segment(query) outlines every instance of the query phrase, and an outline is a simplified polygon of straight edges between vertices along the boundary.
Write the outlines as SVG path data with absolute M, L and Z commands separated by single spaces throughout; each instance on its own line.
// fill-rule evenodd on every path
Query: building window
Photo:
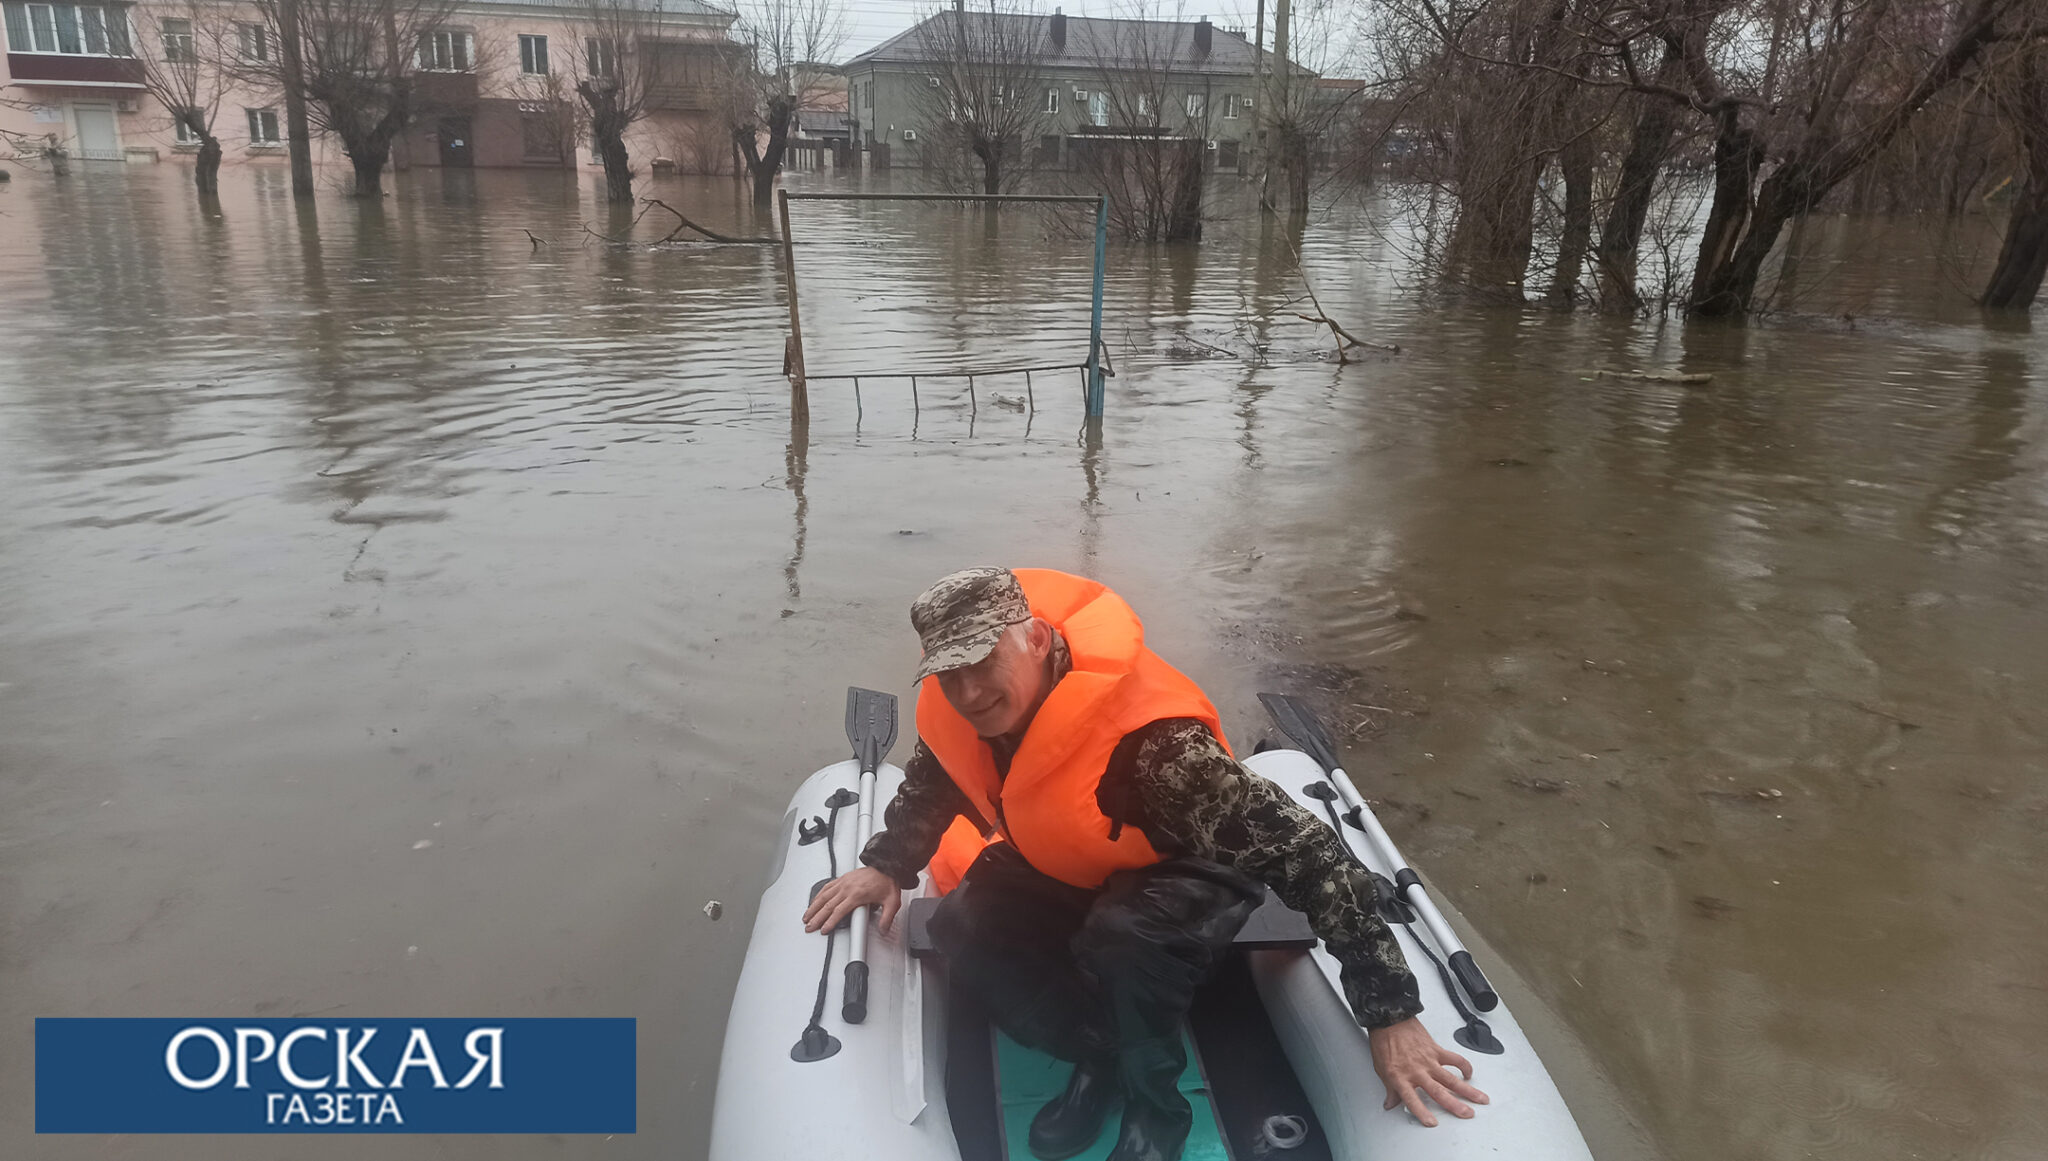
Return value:
M 473 63 L 473 38 L 469 32 L 457 30 L 436 30 L 422 35 L 420 43 L 419 68 L 432 71 L 467 72 Z
M 275 145 L 280 143 L 277 115 L 273 109 L 247 109 L 251 145 Z
M 124 8 L 88 5 L 9 2 L 5 4 L 6 30 L 9 51 L 20 53 L 59 53 L 73 55 L 132 56 Z
M 1151 114 L 1152 106 L 1149 94 L 1144 94 L 1140 93 L 1137 99 L 1137 112 L 1140 117 L 1148 116 Z
M 1049 114 L 1055 114 L 1059 112 L 1060 100 L 1060 91 L 1058 87 L 1050 87 L 1044 90 L 1043 112 Z
M 238 41 L 238 48 L 241 59 L 253 62 L 264 62 L 270 59 L 267 30 L 263 25 L 243 23 L 237 25 Z
M 165 61 L 171 63 L 193 63 L 196 59 L 191 20 L 179 18 L 165 18 L 160 21 L 162 43 Z
M 588 75 L 594 77 L 615 77 L 617 70 L 617 55 L 614 42 L 608 39 L 591 37 L 586 40 L 586 56 Z
M 176 144 L 186 146 L 196 146 L 203 143 L 199 134 L 193 131 L 187 116 L 174 115 L 174 139 Z M 186 111 L 194 119 L 204 118 L 201 110 L 194 108 Z
M 528 75 L 546 75 L 550 72 L 548 57 L 548 41 L 546 35 L 534 35 L 522 34 L 518 37 L 521 72 Z
M 1201 93 L 1189 93 L 1186 99 L 1186 113 L 1188 117 L 1198 119 L 1204 117 L 1206 112 L 1206 95 Z
M 1223 118 L 1227 120 L 1239 118 L 1241 97 L 1236 94 L 1227 94 L 1225 98 Z

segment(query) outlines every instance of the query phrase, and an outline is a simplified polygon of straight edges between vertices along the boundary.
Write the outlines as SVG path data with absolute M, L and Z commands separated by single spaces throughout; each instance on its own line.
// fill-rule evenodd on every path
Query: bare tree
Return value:
M 2006 230 L 1995 267 L 1980 300 L 1986 308 L 2027 310 L 2033 303 L 2048 267 L 2048 46 L 2029 38 L 1994 67 L 1988 88 L 2018 144 L 2021 169 L 2016 179 Z
M 997 194 L 1015 186 L 1048 119 L 1044 63 L 1049 55 L 1044 19 L 1009 0 L 987 0 L 984 8 L 935 11 L 920 27 L 919 50 L 931 68 L 932 85 L 917 89 L 919 112 L 929 140 L 924 152 L 950 170 L 964 164 L 982 193 Z
M 223 151 L 213 126 L 240 59 L 268 60 L 270 53 L 269 29 L 262 25 L 239 26 L 231 20 L 232 8 L 194 2 L 138 12 L 143 45 L 137 55 L 144 89 L 169 111 L 179 141 L 198 144 L 194 177 L 198 193 L 209 196 L 218 192 L 218 173 Z
M 781 170 L 796 113 L 815 104 L 831 87 L 827 81 L 836 72 L 827 62 L 838 53 L 846 37 L 847 17 L 837 0 L 748 0 L 740 5 L 734 31 L 742 46 L 726 67 L 720 86 L 725 118 L 735 147 L 753 183 L 753 203 L 765 206 L 771 201 L 776 179 Z
M 354 169 L 353 193 L 364 198 L 382 195 L 381 173 L 389 161 L 392 141 L 410 124 L 417 110 L 422 62 L 434 63 L 431 34 L 442 30 L 453 0 L 297 0 L 300 69 L 299 82 L 312 126 L 336 134 Z M 282 90 L 286 71 L 275 62 L 251 62 L 251 69 Z M 271 35 L 282 38 L 277 0 L 260 0 Z M 466 41 L 461 57 L 451 43 L 448 63 L 467 69 L 474 41 Z
M 1148 241 L 1198 241 L 1202 232 L 1201 196 L 1207 153 L 1205 145 L 1212 115 L 1209 86 L 1193 64 L 1207 51 L 1197 44 L 1194 26 L 1175 20 L 1155 19 L 1151 10 L 1139 9 L 1139 18 L 1116 21 L 1106 36 L 1096 37 L 1093 50 L 1094 84 L 1101 95 L 1099 134 L 1078 134 L 1069 144 L 1078 151 L 1081 170 L 1090 175 L 1109 198 L 1110 222 L 1123 236 Z
M 1839 184 L 1886 148 L 1931 100 L 1969 74 L 1986 47 L 2016 33 L 2008 25 L 2035 0 L 1414 0 L 1414 17 L 1445 49 L 1444 72 L 1469 78 L 1455 88 L 1474 97 L 1462 130 L 1507 128 L 1506 139 L 1488 145 L 1466 135 L 1457 146 L 1473 154 L 1474 167 L 1457 175 L 1461 233 L 1476 237 L 1485 276 L 1514 282 L 1526 261 L 1524 211 L 1544 154 L 1561 150 L 1568 141 L 1541 132 L 1574 121 L 1565 110 L 1597 91 L 1624 91 L 1667 102 L 1687 118 L 1704 118 L 1712 134 L 1713 192 L 1694 265 L 1689 311 L 1701 315 L 1743 314 L 1760 306 L 1758 284 L 1786 226 L 1820 205 Z M 1621 284 L 1651 180 L 1673 127 L 1659 116 L 1638 115 L 1622 197 L 1607 218 L 1620 231 L 1600 241 L 1604 273 Z
M 581 42 L 571 64 L 577 91 L 588 111 L 592 144 L 606 171 L 608 201 L 615 204 L 633 204 L 633 174 L 624 137 L 628 129 L 647 115 L 653 97 L 668 81 L 669 54 L 662 50 L 664 0 L 591 0 L 582 17 Z

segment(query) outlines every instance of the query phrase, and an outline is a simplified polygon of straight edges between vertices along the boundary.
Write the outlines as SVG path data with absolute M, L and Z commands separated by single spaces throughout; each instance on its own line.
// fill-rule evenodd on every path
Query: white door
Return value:
M 76 104 L 73 108 L 81 156 L 87 160 L 103 160 L 120 161 L 122 157 L 117 136 L 115 116 L 112 106 Z

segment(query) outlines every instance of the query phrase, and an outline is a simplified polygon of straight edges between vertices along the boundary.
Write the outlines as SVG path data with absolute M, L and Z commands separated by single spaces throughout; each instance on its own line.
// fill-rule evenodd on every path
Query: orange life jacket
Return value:
M 1126 735 L 1154 721 L 1171 718 L 1199 719 L 1222 741 L 1223 735 L 1214 706 L 1193 682 L 1144 646 L 1142 625 L 1127 603 L 1101 583 L 1053 570 L 1017 569 L 1016 574 L 1034 615 L 1050 623 L 1065 638 L 1072 664 L 1033 717 L 1004 777 L 998 776 L 990 746 L 945 699 L 934 676 L 924 680 L 915 712 L 919 736 L 982 815 L 1039 871 L 1078 887 L 1096 888 L 1115 870 L 1151 865 L 1161 858 L 1136 827 L 1114 827 L 1095 796 L 1113 750 Z M 965 838 L 950 833 L 939 860 L 957 878 Z

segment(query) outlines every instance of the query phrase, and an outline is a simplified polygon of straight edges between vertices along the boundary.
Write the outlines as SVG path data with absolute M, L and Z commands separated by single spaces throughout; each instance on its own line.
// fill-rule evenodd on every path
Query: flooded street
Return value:
M 1112 247 L 1106 330 L 1116 365 L 1100 430 L 1083 429 L 1077 377 L 987 381 L 814 383 L 808 426 L 790 422 L 779 251 L 767 246 L 611 247 L 581 231 L 619 232 L 590 181 L 551 172 L 414 172 L 379 206 L 322 195 L 313 214 L 295 210 L 282 169 L 233 172 L 211 217 L 172 167 L 87 167 L 62 185 L 29 174 L 0 195 L 0 1137 L 5 1158 L 701 1157 L 725 1020 L 775 827 L 797 782 L 841 754 L 847 684 L 911 692 L 910 598 L 945 571 L 986 562 L 1043 565 L 1096 575 L 1131 599 L 1157 649 L 1207 687 L 1241 749 L 1267 732 L 1256 689 L 1304 691 L 1351 725 L 1354 771 L 1406 851 L 1548 1005 L 1593 1073 L 1563 1083 L 1603 1157 L 2032 1159 L 2048 1131 L 2048 601 L 2048 339 L 1933 304 L 1946 290 L 1910 224 L 1816 222 L 1813 315 L 1740 330 L 1420 302 L 1376 218 L 1350 211 L 1315 220 L 1298 243 L 1325 310 L 1402 351 L 1337 366 L 1304 311 L 1287 234 L 1227 205 L 1199 249 Z M 33 1016 L 637 1016 L 641 1115 L 636 1138 L 111 1138 L 33 1136 Z M 816 375 L 1081 359 L 1088 326 L 1088 242 L 1034 211 L 989 230 L 976 212 L 944 207 L 804 202 L 795 210 L 809 369 Z M 666 179 L 646 189 L 715 228 L 764 234 L 730 181 Z M 1678 366 L 1714 376 L 1704 387 L 1595 376 L 1599 370 Z

